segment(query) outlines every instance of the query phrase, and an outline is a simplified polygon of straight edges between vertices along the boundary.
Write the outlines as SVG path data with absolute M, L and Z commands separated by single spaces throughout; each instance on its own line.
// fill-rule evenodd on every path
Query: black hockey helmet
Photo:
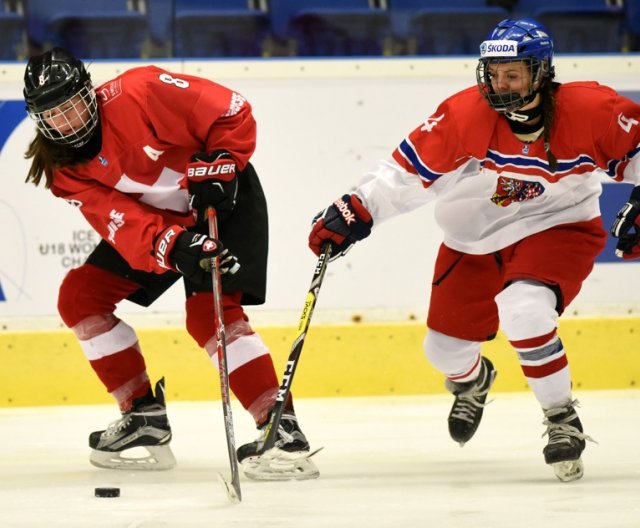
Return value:
M 23 92 L 27 111 L 45 137 L 57 143 L 77 148 L 88 142 L 99 122 L 99 117 L 95 92 L 91 84 L 91 79 L 82 61 L 73 56 L 70 52 L 62 48 L 56 47 L 49 51 L 31 58 L 26 66 Z M 52 120 L 53 115 L 62 116 L 56 120 Z M 64 126 L 59 125 L 62 119 Z

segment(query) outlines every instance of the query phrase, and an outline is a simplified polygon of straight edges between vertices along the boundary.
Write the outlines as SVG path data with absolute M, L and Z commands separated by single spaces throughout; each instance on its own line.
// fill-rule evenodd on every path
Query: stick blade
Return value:
M 240 489 L 236 490 L 232 484 L 226 479 L 222 473 L 218 473 L 218 478 L 223 485 L 226 493 L 229 500 L 232 504 L 237 504 L 241 502 L 241 496 Z

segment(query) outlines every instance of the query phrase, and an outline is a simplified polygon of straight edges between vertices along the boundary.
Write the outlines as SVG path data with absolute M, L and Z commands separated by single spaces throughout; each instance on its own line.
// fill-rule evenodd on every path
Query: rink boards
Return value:
M 293 386 L 294 397 L 334 397 L 435 394 L 444 392 L 442 377 L 428 364 L 421 348 L 425 330 L 421 323 L 386 324 L 315 325 L 309 331 Z M 40 332 L 1 332 L 0 338 L 0 407 L 107 403 L 111 401 L 92 371 L 73 335 L 67 330 Z M 637 358 L 640 318 L 598 318 L 594 319 L 569 319 L 561 322 L 560 334 L 569 358 L 575 390 L 640 388 L 640 362 Z M 184 329 L 145 329 L 138 332 L 151 379 L 165 376 L 169 401 L 219 399 L 218 374 L 206 355 L 191 339 Z M 527 387 L 515 354 L 502 334 L 486 345 L 484 351 L 494 362 L 499 372 L 494 391 L 525 391 Z M 273 353 L 278 375 L 282 374 L 295 334 L 295 328 L 279 327 L 256 328 Z
M 440 101 L 457 90 L 475 84 L 475 58 L 406 58 L 392 59 L 228 61 L 156 61 L 171 72 L 206 76 L 240 91 L 252 104 L 259 128 L 258 148 L 253 159 L 268 198 L 270 217 L 270 259 L 266 310 L 285 310 L 293 314 L 276 324 L 250 317 L 273 352 L 278 376 L 283 370 L 295 333 L 294 329 L 316 260 L 305 245 L 312 216 L 348 189 L 381 158 L 387 157 L 406 134 L 433 112 Z M 71 332 L 62 329 L 56 311 L 58 286 L 69 269 L 81 264 L 99 240 L 75 208 L 24 182 L 29 165 L 22 155 L 33 135 L 33 125 L 25 114 L 21 91 L 24 64 L 5 64 L 0 71 L 0 173 L 4 176 L 0 210 L 4 249 L 0 254 L 0 406 L 110 403 Z M 444 391 L 441 378 L 423 357 L 422 344 L 432 268 L 442 235 L 433 218 L 432 203 L 424 207 L 375 227 L 372 237 L 329 266 L 293 388 L 296 397 L 432 394 Z M 640 330 L 639 263 L 614 259 L 611 238 L 567 315 L 580 317 L 561 321 L 560 332 L 568 354 L 576 387 L 587 389 L 613 389 L 638 387 L 640 364 L 635 358 Z M 168 396 L 173 400 L 205 400 L 218 398 L 217 372 L 179 324 L 138 327 L 128 317 L 145 311 L 130 304 L 119 308 L 119 315 L 138 330 L 151 377 L 166 376 Z M 560 82 L 594 78 L 640 101 L 640 56 L 557 57 L 556 66 Z M 519 391 L 527 389 L 515 355 L 501 335 L 484 349 L 499 368 L 496 391 Z M 630 185 L 616 185 L 603 175 L 602 214 L 607 227 L 630 192 Z M 142 62 L 94 61 L 89 65 L 94 81 L 102 82 Z M 152 306 L 154 315 L 183 311 L 183 288 L 175 287 Z M 352 323 L 349 316 L 324 324 L 323 315 L 328 309 L 363 315 L 363 323 Z M 403 317 L 370 317 L 371 311 L 405 310 Z M 40 318 L 55 318 L 56 324 L 40 326 Z M 13 324 L 15 318 L 28 322 L 22 326 Z

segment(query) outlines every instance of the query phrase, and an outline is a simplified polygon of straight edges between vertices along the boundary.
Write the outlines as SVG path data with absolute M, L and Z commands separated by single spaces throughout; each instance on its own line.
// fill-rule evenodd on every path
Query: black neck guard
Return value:
M 539 104 L 535 107 L 527 110 L 520 110 L 509 112 L 504 114 L 511 122 L 524 123 L 529 123 L 542 115 L 542 106 L 543 105 Z
M 72 149 L 74 163 L 86 163 L 92 160 L 100 152 L 102 145 L 102 136 L 100 123 L 99 123 L 90 139 L 83 145 L 75 149 Z

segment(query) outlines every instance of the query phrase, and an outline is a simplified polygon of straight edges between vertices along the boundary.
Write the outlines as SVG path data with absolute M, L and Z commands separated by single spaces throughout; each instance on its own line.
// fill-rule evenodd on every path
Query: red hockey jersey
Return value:
M 376 223 L 436 198 L 435 219 L 444 232 L 444 242 L 453 249 L 474 254 L 484 254 L 501 249 L 527 236 L 556 225 L 592 219 L 600 214 L 598 201 L 604 174 L 616 181 L 640 184 L 640 169 L 638 151 L 640 143 L 640 106 L 611 90 L 592 81 L 561 84 L 556 93 L 555 123 L 550 142 L 551 149 L 558 160 L 557 170 L 550 172 L 542 136 L 532 143 L 521 142 L 511 130 L 506 118 L 490 108 L 475 86 L 451 96 L 400 144 L 389 160 L 382 161 L 375 169 L 366 175 L 356 190 L 372 214 Z
M 177 224 L 189 226 L 194 224 L 188 209 L 187 191 L 179 185 L 187 163 L 195 152 L 223 149 L 231 153 L 240 171 L 244 168 L 255 150 L 256 127 L 249 102 L 241 95 L 209 80 L 182 74 L 171 73 L 151 66 L 131 69 L 120 76 L 96 88 L 101 116 L 102 146 L 99 154 L 86 165 L 69 167 L 54 172 L 51 192 L 77 206 L 93 228 L 121 254 L 133 268 L 162 274 L 166 269 L 159 266 L 151 254 L 155 237 L 168 225 Z

